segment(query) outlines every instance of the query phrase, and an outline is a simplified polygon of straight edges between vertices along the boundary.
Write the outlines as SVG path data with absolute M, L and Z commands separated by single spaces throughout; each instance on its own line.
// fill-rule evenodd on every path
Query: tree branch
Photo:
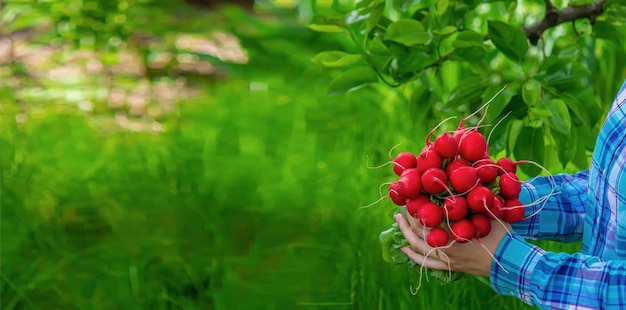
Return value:
M 549 10 L 554 10 L 555 8 L 551 1 L 549 0 L 544 0 L 544 3 L 546 7 L 546 12 L 551 11 Z
M 596 19 L 603 11 L 603 5 L 607 0 L 598 0 L 589 4 L 581 6 L 572 6 L 559 10 L 554 7 L 550 0 L 544 0 L 546 7 L 546 11 L 544 19 L 531 25 L 522 27 L 531 44 L 536 45 L 539 39 L 545 30 L 563 23 L 583 18 L 588 18 L 591 24 L 593 25 Z

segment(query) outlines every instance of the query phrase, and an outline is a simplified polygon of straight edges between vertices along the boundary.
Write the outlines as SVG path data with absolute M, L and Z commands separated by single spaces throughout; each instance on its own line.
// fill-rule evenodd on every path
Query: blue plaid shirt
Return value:
M 508 272 L 503 271 L 496 263 L 492 264 L 490 282 L 495 291 L 501 294 L 515 296 L 527 303 L 545 309 L 626 309 L 626 109 L 626 81 L 616 97 L 598 137 L 589 169 L 573 174 L 562 174 L 555 176 L 558 195 L 553 195 L 536 215 L 527 220 L 513 224 L 512 237 L 506 235 L 493 255 Z M 519 200 L 528 204 L 550 193 L 554 189 L 548 177 L 536 177 L 528 181 L 523 187 Z M 582 241 L 582 251 L 574 254 L 549 252 L 526 242 L 523 238 L 553 240 L 565 242 Z M 526 209 L 526 215 L 532 214 L 543 206 L 540 204 Z

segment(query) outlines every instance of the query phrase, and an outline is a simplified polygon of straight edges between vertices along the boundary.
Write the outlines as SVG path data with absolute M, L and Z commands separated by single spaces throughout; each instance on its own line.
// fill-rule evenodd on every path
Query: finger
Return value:
M 426 242 L 424 239 L 417 236 L 423 232 L 416 233 L 409 225 L 405 217 L 400 214 L 393 216 L 397 223 L 405 238 L 413 248 L 416 251 L 420 253 L 426 253 L 432 249 Z
M 413 217 L 409 217 L 409 223 L 413 231 L 416 233 L 419 238 L 424 239 L 425 232 L 425 228 L 424 227 L 417 218 Z
M 394 219 L 397 223 L 406 240 L 412 245 L 417 244 L 418 242 L 418 238 L 416 234 L 411 228 L 411 227 L 408 223 L 406 218 L 402 215 L 400 214 L 396 214 L 395 216 L 394 214 Z
M 402 247 L 401 251 L 416 263 L 424 267 L 424 268 L 442 270 L 450 270 L 450 267 L 444 255 L 440 260 L 433 255 L 434 251 L 429 254 L 431 255 L 426 256 L 416 252 L 411 249 L 407 247 Z

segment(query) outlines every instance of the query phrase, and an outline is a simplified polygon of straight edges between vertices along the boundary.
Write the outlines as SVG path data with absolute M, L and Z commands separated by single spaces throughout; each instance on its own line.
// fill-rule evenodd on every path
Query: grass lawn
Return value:
M 20 104 L 9 96 L 3 96 L 1 131 L 1 179 L 2 309 L 502 309 L 524 309 L 529 308 L 513 298 L 497 296 L 491 288 L 471 276 L 444 288 L 432 282 L 424 284 L 417 295 L 410 294 L 418 281 L 418 271 L 388 264 L 382 261 L 377 234 L 391 225 L 394 206 L 388 199 L 368 209 L 357 209 L 378 199 L 378 185 L 393 179 L 390 165 L 376 170 L 368 167 L 385 163 L 389 149 L 415 151 L 421 148 L 428 126 L 417 121 L 408 104 L 388 93 L 366 89 L 340 97 L 326 96 L 327 81 L 311 68 L 298 77 L 263 74 L 232 75 L 227 80 L 204 85 L 198 95 L 180 99 L 174 112 L 161 120 L 163 132 L 125 130 L 112 123 L 113 114 L 80 111 L 61 101 L 42 98 L 22 103 L 29 107 L 25 122 L 16 122 Z M 563 250 L 575 249 L 574 245 L 553 248 Z

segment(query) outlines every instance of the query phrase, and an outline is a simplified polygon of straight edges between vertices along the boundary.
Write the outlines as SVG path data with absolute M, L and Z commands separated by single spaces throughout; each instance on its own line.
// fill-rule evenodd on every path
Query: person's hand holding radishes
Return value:
M 431 143 L 427 137 L 426 146 L 417 156 L 405 151 L 390 160 L 399 179 L 390 183 L 387 196 L 397 206 L 392 227 L 379 235 L 384 261 L 398 264 L 406 264 L 411 268 L 419 266 L 420 284 L 424 273 L 444 284 L 460 279 L 464 274 L 477 275 L 477 279 L 492 287 L 497 294 L 516 297 L 526 303 L 544 309 L 625 309 L 626 283 L 624 275 L 626 264 L 625 229 L 620 220 L 626 217 L 626 193 L 618 189 L 626 187 L 626 137 L 622 134 L 626 127 L 626 80 L 615 99 L 598 134 L 589 169 L 555 175 L 537 176 L 521 182 L 516 174 L 517 164 L 533 163 L 524 159 L 516 162 L 507 158 L 491 159 L 477 125 L 472 128 L 463 128 L 463 120 L 456 130 L 444 133 Z M 581 251 L 572 253 L 549 251 L 530 243 L 526 239 L 566 242 L 582 241 Z
M 479 130 L 481 121 L 474 127 L 465 128 L 464 123 L 477 112 L 462 119 L 454 131 L 443 132 L 431 142 L 430 138 L 439 126 L 435 127 L 426 138 L 426 143 L 420 153 L 402 152 L 390 161 L 393 165 L 393 171 L 399 178 L 389 184 L 387 196 L 398 208 L 394 216 L 396 223 L 389 229 L 381 233 L 380 240 L 385 261 L 398 264 L 408 264 L 411 268 L 419 264 L 421 273 L 424 269 L 443 284 L 460 278 L 464 274 L 488 276 L 493 262 L 498 263 L 493 254 L 502 238 L 511 231 L 509 223 L 519 222 L 534 215 L 525 216 L 525 205 L 518 201 L 522 183 L 516 175 L 518 163 L 533 163 L 529 161 L 515 162 L 506 157 L 493 161 L 488 151 L 488 140 Z M 542 198 L 532 204 L 541 203 Z
M 501 240 L 510 230 L 510 225 L 506 224 L 502 225 L 494 219 L 488 221 L 491 228 L 490 233 L 480 239 L 480 243 L 475 240 L 468 242 L 451 244 L 450 246 L 438 249 L 436 254 L 432 255 L 433 251 L 433 247 L 428 244 L 427 238 L 430 234 L 430 230 L 421 225 L 417 219 L 410 217 L 408 223 L 406 218 L 400 214 L 396 214 L 394 218 L 398 224 L 400 229 L 410 245 L 410 247 L 402 247 L 400 250 L 412 260 L 418 263 L 425 268 L 440 270 L 450 270 L 480 276 L 489 276 L 493 258 L 490 254 L 494 252 Z M 473 229 L 468 225 L 461 226 L 457 229 Z

